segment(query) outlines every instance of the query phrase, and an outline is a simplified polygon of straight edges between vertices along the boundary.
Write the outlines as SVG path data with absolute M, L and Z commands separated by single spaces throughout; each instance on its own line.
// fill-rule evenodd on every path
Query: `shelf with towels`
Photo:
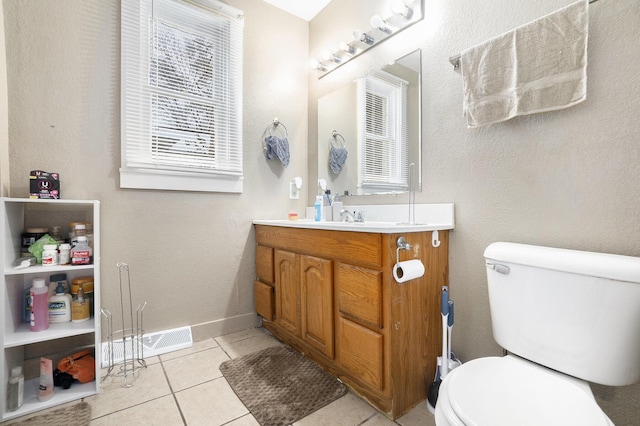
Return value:
M 460 64 L 461 54 L 459 54 L 449 57 L 449 61 L 453 66 L 456 71 L 459 69 L 460 69 Z M 599 0 L 589 0 L 589 4 L 597 2 Z

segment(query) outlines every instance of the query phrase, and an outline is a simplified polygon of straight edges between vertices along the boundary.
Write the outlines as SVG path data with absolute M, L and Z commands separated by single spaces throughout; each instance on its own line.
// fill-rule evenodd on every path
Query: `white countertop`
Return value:
M 324 221 L 318 222 L 308 219 L 300 219 L 293 221 L 282 219 L 259 219 L 252 222 L 257 225 L 276 226 L 298 228 L 377 233 L 399 233 L 450 230 L 454 229 L 454 203 L 439 203 L 434 204 L 415 204 L 415 215 L 417 224 L 408 224 L 408 205 L 376 205 L 344 206 L 350 210 L 365 212 L 365 222 L 354 222 Z M 393 218 L 406 218 L 398 220 Z
M 413 225 L 405 223 L 401 223 L 377 221 L 366 221 L 361 223 L 355 222 L 340 222 L 324 221 L 318 222 L 304 219 L 295 221 L 285 220 L 254 220 L 253 223 L 257 225 L 277 226 L 297 228 L 331 230 L 358 232 L 381 233 L 402 233 L 419 232 L 439 230 L 448 230 L 453 229 L 453 224 L 417 224 Z

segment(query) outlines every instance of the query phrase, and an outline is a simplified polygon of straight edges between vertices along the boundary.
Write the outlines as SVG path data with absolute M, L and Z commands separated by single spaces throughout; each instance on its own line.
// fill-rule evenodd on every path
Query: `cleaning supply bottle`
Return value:
M 49 328 L 48 306 L 48 290 L 45 284 L 45 280 L 40 278 L 33 279 L 33 284 L 30 290 L 30 305 L 31 309 L 30 318 L 30 331 L 41 331 Z
M 40 377 L 38 393 L 38 397 L 40 401 L 46 401 L 53 397 L 54 391 L 53 371 L 52 360 L 47 358 L 41 357 L 40 362 Z
M 71 265 L 86 265 L 91 264 L 92 258 L 92 249 L 88 244 L 88 240 L 86 236 L 77 236 L 78 241 L 76 245 L 72 247 L 71 252 Z
M 54 295 L 49 298 L 48 313 L 50 323 L 62 323 L 71 321 L 71 294 L 66 293 L 62 282 L 58 282 Z
M 83 322 L 89 320 L 90 316 L 90 305 L 89 301 L 85 299 L 84 294 L 83 285 L 80 283 L 77 293 L 76 297 L 72 300 L 71 318 L 72 322 Z
M 314 220 L 320 222 L 318 221 L 322 221 L 323 217 L 322 218 L 323 208 L 323 196 L 321 195 L 317 195 L 314 205 L 315 212 L 315 216 Z
M 22 373 L 22 366 L 16 366 L 11 369 L 11 374 L 10 378 L 8 382 L 7 391 L 7 403 L 6 410 L 9 412 L 14 411 L 21 407 L 23 403 L 24 387 L 24 376 Z

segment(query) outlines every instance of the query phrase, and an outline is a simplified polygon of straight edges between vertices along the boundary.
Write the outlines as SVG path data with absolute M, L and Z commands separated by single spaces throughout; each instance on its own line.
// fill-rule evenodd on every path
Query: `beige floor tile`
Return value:
M 365 426 L 395 426 L 398 424 L 390 419 L 379 412 L 377 412 L 368 419 L 360 425 Z
M 221 363 L 229 359 L 225 352 L 219 347 L 209 349 L 162 362 L 172 389 L 175 392 L 209 381 L 222 376 L 219 367 Z
M 406 414 L 395 421 L 402 426 L 435 426 L 435 421 L 434 416 L 428 409 L 426 405 L 426 401 L 422 401 L 415 407 Z
M 187 355 L 205 350 L 214 348 L 219 346 L 217 342 L 212 338 L 210 338 L 205 340 L 193 343 L 191 347 L 163 354 L 159 356 L 162 361 L 166 361 Z
M 249 414 L 243 416 L 230 422 L 225 424 L 225 426 L 260 426 L 260 425 L 257 421 L 253 416 L 253 415 L 249 413 Z
M 255 328 L 252 328 L 229 334 L 221 336 L 216 337 L 215 339 L 219 345 L 225 345 L 242 340 L 259 336 L 268 335 L 272 335 L 266 329 L 259 327 Z
M 120 377 L 111 377 L 102 382 L 100 394 L 86 398 L 86 401 L 92 406 L 92 418 L 96 418 L 158 398 L 170 394 L 171 392 L 161 365 L 155 364 L 142 369 L 133 386 L 129 388 L 123 387 L 124 379 Z
M 204 425 L 208 426 L 221 425 L 233 420 L 241 418 L 249 413 L 247 409 L 238 398 L 233 391 L 224 378 L 219 378 L 200 385 L 191 387 L 175 394 L 179 405 L 188 426 Z
M 270 334 L 263 334 L 237 341 L 221 346 L 224 351 L 232 358 L 236 358 L 274 346 L 282 346 L 283 344 Z
M 128 426 L 143 425 L 163 425 L 167 426 L 176 425 L 183 425 L 183 421 L 173 396 L 169 395 L 137 405 L 130 408 L 107 415 L 91 421 L 90 426 L 97 426 L 126 425 Z
M 352 426 L 359 425 L 377 413 L 375 409 L 349 391 L 346 395 L 295 423 L 294 426 Z

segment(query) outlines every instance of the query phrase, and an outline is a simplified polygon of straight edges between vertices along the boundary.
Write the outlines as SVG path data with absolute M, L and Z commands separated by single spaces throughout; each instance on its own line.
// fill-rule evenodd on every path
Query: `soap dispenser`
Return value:
M 62 281 L 59 281 L 54 295 L 49 298 L 48 311 L 49 323 L 62 323 L 71 321 L 71 295 L 65 292 Z
M 317 223 L 323 220 L 323 196 L 321 195 L 317 195 L 316 198 L 314 205 L 315 213 L 314 219 Z

